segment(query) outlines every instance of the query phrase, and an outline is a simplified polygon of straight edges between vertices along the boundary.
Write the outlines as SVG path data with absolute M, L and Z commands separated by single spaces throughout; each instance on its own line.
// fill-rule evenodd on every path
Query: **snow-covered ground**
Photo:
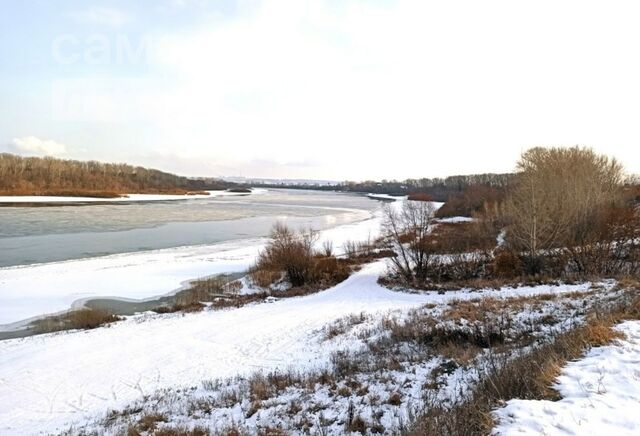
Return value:
M 394 196 L 386 194 L 385 194 L 370 193 L 366 195 L 370 198 L 386 201 L 391 201 L 406 200 L 408 196 Z
M 454 216 L 456 217 L 439 218 L 436 222 L 443 223 L 448 223 L 452 224 L 463 223 L 473 222 L 476 221 L 472 218 L 470 217 L 458 216 Z
M 584 358 L 568 364 L 563 370 L 555 386 L 563 398 L 558 401 L 510 400 L 505 407 L 494 412 L 498 424 L 493 433 L 497 435 L 635 435 L 640 434 L 640 418 L 638 414 L 640 410 L 640 321 L 628 321 L 621 324 L 616 328 L 627 337 L 611 345 L 592 349 Z
M 6 268 L 0 269 L 0 330 L 9 330 L 24 325 L 23 321 L 46 314 L 56 313 L 67 310 L 76 302 L 94 297 L 140 299 L 146 299 L 168 294 L 179 289 L 185 281 L 219 273 L 244 272 L 252 263 L 265 241 L 253 239 L 205 246 L 183 247 L 135 253 L 129 253 L 85 259 Z
M 62 430 L 72 423 L 81 423 L 99 419 L 111 408 L 121 408 L 159 389 L 198 385 L 201 381 L 250 374 L 256 371 L 294 368 L 309 369 L 325 366 L 336 347 L 351 351 L 358 338 L 338 341 L 332 348 L 327 346 L 321 329 L 346 315 L 363 313 L 375 320 L 392 311 L 407 311 L 427 303 L 444 304 L 465 299 L 493 296 L 506 297 L 580 291 L 587 291 L 590 285 L 527 287 L 497 291 L 412 294 L 392 291 L 378 285 L 377 279 L 386 269 L 386 262 L 382 260 L 364 267 L 344 282 L 328 290 L 307 296 L 219 311 L 207 310 L 198 314 L 137 315 L 108 327 L 87 331 L 62 332 L 0 342 L 0 397 L 11 401 L 0 401 L 0 434 L 34 434 L 42 431 L 55 432 Z
M 162 387 L 197 383 L 202 380 L 250 373 L 261 368 L 286 368 L 290 366 L 311 366 L 326 363 L 327 356 L 318 340 L 318 330 L 326 324 L 351 313 L 371 313 L 414 307 L 427 301 L 429 297 L 394 292 L 381 287 L 375 282 L 386 266 L 383 260 L 366 267 L 341 284 L 329 290 L 309 296 L 221 311 L 207 311 L 193 315 L 135 316 L 107 328 L 78 332 L 66 332 L 0 342 L 0 434 L 32 434 L 41 431 L 55 431 L 71 420 L 81 421 L 113 407 L 121 407 L 145 394 Z
M 239 193 L 222 190 L 211 190 L 208 195 L 197 194 L 193 195 L 173 195 L 151 194 L 130 194 L 116 198 L 77 197 L 51 196 L 0 196 L 0 203 L 85 203 L 89 202 L 93 203 L 126 202 L 167 201 L 210 198 L 215 197 L 228 196 L 249 195 L 246 193 Z M 267 191 L 264 189 L 253 189 L 250 195 L 261 194 Z

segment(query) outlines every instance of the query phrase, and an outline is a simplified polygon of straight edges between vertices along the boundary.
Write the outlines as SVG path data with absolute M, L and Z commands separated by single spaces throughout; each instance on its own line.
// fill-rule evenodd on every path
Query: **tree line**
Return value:
M 48 157 L 23 157 L 1 152 L 0 157 L 0 195 L 88 195 L 112 197 L 128 193 L 185 193 L 191 191 L 225 189 L 236 185 L 235 184 L 214 179 L 193 179 L 153 169 L 117 163 L 105 163 L 94 161 L 85 161 L 67 160 Z
M 304 189 L 331 191 L 397 195 L 426 194 L 435 201 L 447 202 L 451 196 L 462 193 L 470 186 L 482 186 L 498 190 L 503 189 L 513 180 L 514 175 L 509 173 L 503 174 L 485 173 L 487 174 L 463 175 L 457 175 L 444 178 L 423 178 L 417 179 L 372 181 L 372 180 L 358 182 L 352 181 L 346 181 L 331 185 L 295 184 L 263 184 L 264 187 L 281 188 Z
M 626 176 L 622 165 L 613 158 L 598 154 L 591 149 L 578 147 L 566 148 L 532 148 L 521 155 L 513 178 L 497 197 L 492 189 L 471 185 L 460 196 L 453 196 L 452 210 L 472 206 L 473 222 L 460 224 L 439 223 L 436 211 L 431 202 L 405 202 L 401 210 L 386 208 L 385 231 L 386 239 L 396 254 L 392 261 L 392 277 L 411 286 L 427 286 L 483 280 L 538 280 L 555 279 L 583 280 L 592 277 L 636 277 L 640 272 L 640 212 L 637 181 Z

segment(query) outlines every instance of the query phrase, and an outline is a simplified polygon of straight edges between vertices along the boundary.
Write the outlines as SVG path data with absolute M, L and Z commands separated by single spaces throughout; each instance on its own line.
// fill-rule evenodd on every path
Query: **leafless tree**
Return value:
M 433 250 L 427 237 L 434 222 L 435 208 L 432 202 L 423 202 L 405 201 L 400 209 L 391 204 L 385 207 L 384 231 L 386 239 L 396 253 L 396 256 L 391 258 L 394 272 L 408 283 L 421 282 L 426 281 Z
M 618 201 L 623 180 L 623 168 L 616 160 L 597 154 L 592 149 L 577 147 L 572 148 L 534 148 L 527 151 L 522 155 L 517 166 L 517 177 L 506 203 L 506 210 L 511 223 L 509 231 L 510 243 L 519 250 L 527 251 L 530 264 L 531 272 L 537 272 L 541 251 L 557 248 L 583 246 L 590 242 L 596 230 L 596 215 L 604 208 Z
M 22 157 L 6 153 L 0 153 L 0 194 L 17 195 L 71 195 L 92 192 L 108 192 L 116 194 L 128 193 L 186 191 L 192 190 L 222 188 L 225 184 L 212 180 L 205 181 L 187 178 L 156 170 L 121 164 L 104 163 L 92 161 L 80 161 L 57 159 L 49 157 Z

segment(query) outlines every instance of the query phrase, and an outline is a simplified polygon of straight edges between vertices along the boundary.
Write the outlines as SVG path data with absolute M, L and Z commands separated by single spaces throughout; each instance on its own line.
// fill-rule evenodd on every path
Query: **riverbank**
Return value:
M 0 195 L 0 206 L 17 204 L 23 207 L 30 204 L 40 205 L 49 203 L 58 205 L 62 204 L 132 202 L 167 201 L 198 199 L 215 197 L 232 196 L 259 195 L 268 191 L 265 189 L 253 189 L 249 192 L 236 192 L 232 190 L 200 191 L 162 194 L 164 193 L 117 194 L 95 195 L 90 196 L 84 195 Z
M 262 238 L 253 238 L 200 246 L 191 246 L 122 254 L 59 262 L 4 268 L 0 268 L 0 332 L 9 332 L 24 329 L 28 324 L 44 315 L 57 314 L 83 305 L 88 301 L 97 299 L 120 300 L 125 299 L 139 303 L 165 297 L 181 290 L 188 281 L 217 274 L 235 274 L 244 272 L 252 265 L 266 240 Z M 378 210 L 367 218 L 353 223 L 341 225 L 321 231 L 318 246 L 329 240 L 333 242 L 336 253 L 340 253 L 345 242 L 372 239 L 379 235 L 383 211 Z

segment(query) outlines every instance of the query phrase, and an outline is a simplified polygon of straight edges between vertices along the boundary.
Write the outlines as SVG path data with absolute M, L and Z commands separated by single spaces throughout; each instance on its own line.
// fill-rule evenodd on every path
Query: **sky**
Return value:
M 640 174 L 640 5 L 637 1 L 548 1 L 308 0 L 158 0 L 154 1 L 0 0 L 0 151 L 21 154 L 132 163 L 192 176 L 231 176 L 338 180 L 397 179 L 512 171 L 520 153 L 533 146 L 588 146 L 621 160 L 629 172 Z

